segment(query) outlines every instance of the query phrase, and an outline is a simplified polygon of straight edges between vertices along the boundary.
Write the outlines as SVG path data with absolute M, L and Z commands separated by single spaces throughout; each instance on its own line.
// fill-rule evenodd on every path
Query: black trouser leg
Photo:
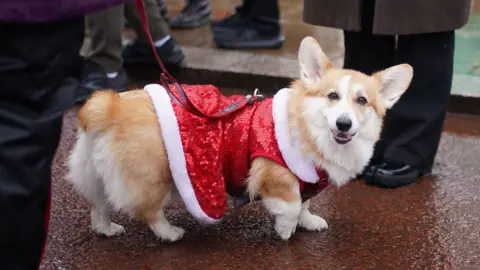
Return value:
M 395 36 L 379 35 L 372 35 L 375 1 L 373 0 L 363 0 L 362 11 L 361 31 L 357 32 L 351 31 L 344 31 L 344 43 L 345 47 L 344 68 L 349 69 L 353 69 L 367 74 L 371 74 L 377 71 L 390 67 L 394 63 L 395 43 Z
M 280 25 L 279 20 L 280 14 L 278 0 L 251 0 L 248 4 L 252 6 L 248 15 L 250 19 L 260 31 L 263 31 L 274 34 L 278 34 L 280 31 Z
M 407 63 L 413 66 L 414 75 L 411 85 L 407 91 L 388 113 L 384 129 L 384 137 L 388 143 L 384 157 L 411 165 L 419 166 L 421 170 L 428 172 L 432 167 L 439 143 L 443 127 L 443 123 L 452 85 L 454 50 L 454 31 L 447 32 L 404 36 L 399 36 L 395 60 L 395 64 Z
M 344 68 L 353 69 L 369 74 L 387 68 L 396 64 L 407 63 L 413 66 L 414 76 L 410 87 L 407 91 L 387 114 L 381 139 L 376 145 L 372 163 L 377 163 L 388 159 L 419 167 L 422 172 L 428 172 L 432 167 L 439 143 L 452 82 L 454 47 L 454 31 L 449 32 L 400 36 L 395 50 L 395 36 L 372 35 L 375 0 L 364 0 L 362 8 L 362 31 L 358 32 L 345 31 L 345 57 Z
M 278 0 L 254 0 L 250 2 L 251 8 L 251 15 L 256 18 L 263 19 L 274 20 L 278 21 L 279 19 L 279 12 L 280 14 Z
M 353 69 L 370 75 L 375 72 L 392 66 L 394 62 L 395 46 L 395 36 L 388 36 L 372 35 L 371 33 L 361 32 L 344 31 L 345 54 L 344 61 L 344 69 Z
M 80 69 L 75 67 L 79 62 L 79 50 L 83 42 L 84 30 L 84 17 L 52 23 L 38 24 L 0 24 L 2 39 L 0 43 L 0 220 L 0 268 L 12 270 L 19 269 L 36 269 L 40 261 L 47 233 L 48 204 L 50 199 L 50 181 L 52 160 L 58 144 L 62 122 L 63 112 L 73 104 L 74 94 L 79 81 L 69 76 Z
M 242 15 L 242 17 L 246 17 L 250 12 L 252 9 L 253 4 L 255 0 L 244 0 L 242 4 L 242 5 L 236 7 L 236 12 Z
M 362 30 L 358 32 L 350 31 L 344 31 L 344 43 L 345 47 L 344 68 L 356 70 L 369 75 L 373 73 L 390 67 L 394 64 L 395 48 L 395 36 L 381 35 L 372 35 L 373 27 L 374 5 L 375 5 L 373 0 L 366 0 L 363 2 L 362 23 Z M 383 138 L 376 144 L 374 154 L 372 158 L 372 163 L 380 162 L 383 157 L 384 150 L 386 142 Z

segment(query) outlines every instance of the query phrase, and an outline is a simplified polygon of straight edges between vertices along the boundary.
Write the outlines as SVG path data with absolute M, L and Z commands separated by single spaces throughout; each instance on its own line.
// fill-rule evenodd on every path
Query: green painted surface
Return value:
M 453 92 L 456 94 L 480 96 L 480 14 L 477 13 L 472 15 L 467 25 L 456 31 L 456 46 L 454 68 Z

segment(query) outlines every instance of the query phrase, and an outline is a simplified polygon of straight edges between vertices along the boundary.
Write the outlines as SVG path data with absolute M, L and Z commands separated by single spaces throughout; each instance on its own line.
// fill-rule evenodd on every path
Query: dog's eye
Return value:
M 338 100 L 339 98 L 338 94 L 334 92 L 328 94 L 328 98 L 331 100 Z
M 366 105 L 367 103 L 367 102 L 366 98 L 362 97 L 358 97 L 357 99 L 357 103 L 361 105 Z

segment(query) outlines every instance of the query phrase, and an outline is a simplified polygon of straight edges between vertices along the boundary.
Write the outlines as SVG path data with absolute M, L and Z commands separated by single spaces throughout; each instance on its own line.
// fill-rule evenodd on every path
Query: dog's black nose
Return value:
M 336 122 L 336 125 L 339 131 L 343 132 L 347 132 L 352 127 L 352 123 L 351 119 L 347 116 L 345 115 L 343 115 L 339 117 Z

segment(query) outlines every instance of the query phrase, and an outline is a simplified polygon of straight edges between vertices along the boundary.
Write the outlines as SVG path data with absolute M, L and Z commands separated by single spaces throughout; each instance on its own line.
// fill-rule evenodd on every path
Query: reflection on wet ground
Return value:
M 61 144 L 57 153 L 54 169 L 52 217 L 49 241 L 42 269 L 307 269 L 364 269 L 368 268 L 385 269 L 480 269 L 480 184 L 480 138 L 472 135 L 479 135 L 480 117 L 450 115 L 445 128 L 450 132 L 444 134 L 433 174 L 408 187 L 391 190 L 367 186 L 359 179 L 340 189 L 331 187 L 313 200 L 313 212 L 318 213 L 328 221 L 330 227 L 327 231 L 316 233 L 300 231 L 288 242 L 282 242 L 276 238 L 270 218 L 258 203 L 236 210 L 230 210 L 223 223 L 215 227 L 204 228 L 197 224 L 179 203 L 168 207 L 167 216 L 172 223 L 187 229 L 186 237 L 180 243 L 168 244 L 158 241 L 145 224 L 130 220 L 125 215 L 114 215 L 113 220 L 125 226 L 128 234 L 110 239 L 95 236 L 89 229 L 89 211 L 86 203 L 77 196 L 63 179 L 66 173 L 65 160 L 75 138 L 76 109 L 66 113 Z

